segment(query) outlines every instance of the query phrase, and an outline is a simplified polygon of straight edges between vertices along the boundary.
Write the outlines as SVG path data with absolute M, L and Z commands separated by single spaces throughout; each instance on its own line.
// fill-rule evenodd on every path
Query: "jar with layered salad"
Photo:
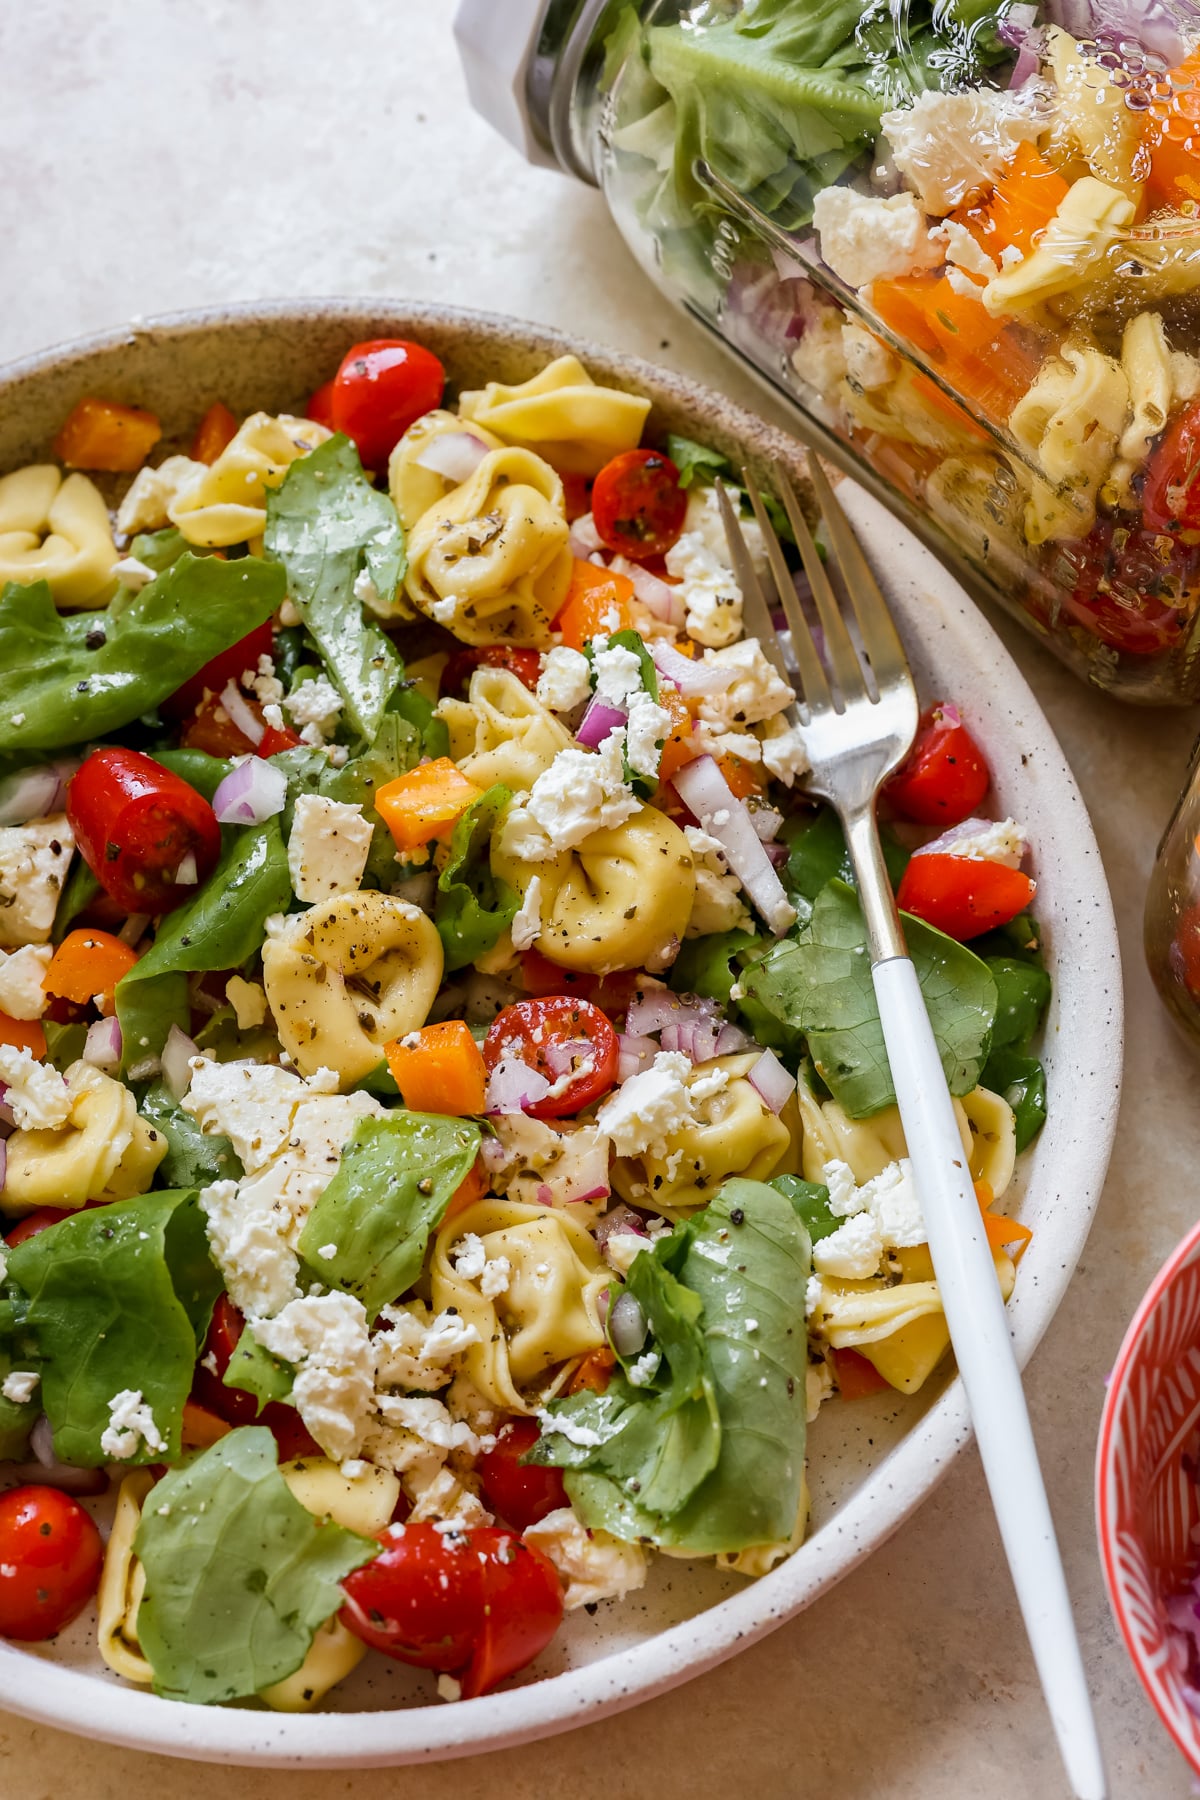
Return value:
M 659 287 L 742 358 L 795 411 L 798 433 L 888 500 L 974 587 L 1018 617 L 1082 677 L 1132 702 L 1185 704 L 1200 697 L 1200 8 L 1190 0 L 1056 0 L 1040 6 L 998 0 L 666 0 L 531 0 L 526 45 L 493 39 L 490 83 L 475 28 L 492 0 L 466 0 L 457 24 L 475 103 L 535 155 L 600 184 L 624 236 Z M 497 85 L 495 58 L 510 62 Z

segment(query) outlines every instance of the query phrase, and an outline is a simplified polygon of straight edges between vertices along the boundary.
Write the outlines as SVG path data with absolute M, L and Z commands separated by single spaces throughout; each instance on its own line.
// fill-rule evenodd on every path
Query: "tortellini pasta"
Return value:
M 1031 543 L 1083 535 L 1093 523 L 1098 490 L 1113 461 L 1129 410 L 1129 385 L 1121 365 L 1095 348 L 1066 346 L 1060 358 L 1051 358 L 1010 415 L 1009 426 L 1017 442 L 1030 453 L 1046 479 L 1035 480 L 1033 494 L 1025 509 L 1025 530 Z
M 1144 311 L 1128 322 L 1123 333 L 1121 362 L 1128 386 L 1132 415 L 1121 437 L 1118 454 L 1100 491 L 1103 502 L 1114 507 L 1138 505 L 1131 481 L 1145 463 L 1154 440 L 1163 430 L 1171 407 L 1173 391 L 1172 354 L 1166 340 L 1161 315 Z
M 453 1216 L 438 1232 L 432 1260 L 432 1293 L 435 1312 L 455 1309 L 464 1322 L 475 1327 L 477 1339 L 462 1352 L 463 1374 L 497 1408 L 530 1414 L 563 1385 L 572 1362 L 606 1341 L 597 1308 L 600 1294 L 614 1279 L 585 1225 L 560 1209 L 486 1199 Z M 459 1272 L 455 1265 L 455 1247 L 471 1236 L 479 1240 L 487 1267 L 499 1271 L 493 1281 Z
M 464 643 L 488 645 L 499 641 L 527 647 L 546 648 L 551 640 L 550 624 L 565 600 L 572 566 L 561 479 L 550 466 L 528 450 L 504 447 L 485 456 L 471 476 L 421 516 L 409 535 L 405 592 L 418 611 L 447 628 Z
M 264 985 L 280 1041 L 301 1073 L 312 1076 L 321 1066 L 335 1070 L 345 1090 L 380 1064 L 386 1043 L 424 1024 L 440 985 L 444 963 L 441 940 L 433 921 L 416 906 L 393 896 L 369 891 L 343 894 L 289 918 L 279 935 L 269 938 L 262 951 Z
M 691 853 L 681 829 L 653 807 L 643 806 L 620 826 L 593 832 L 574 848 L 549 860 L 530 863 L 512 854 L 505 846 L 503 830 L 492 839 L 491 864 L 494 875 L 525 896 L 535 875 L 540 882 L 541 924 L 537 945 L 542 953 L 562 967 L 596 974 L 637 967 L 662 967 L 686 930 L 695 894 L 695 877 Z
M 1031 254 L 1011 268 L 1004 268 L 982 289 L 982 301 L 993 317 L 1027 313 L 1063 295 L 1072 294 L 1100 273 L 1110 253 L 1134 218 L 1135 203 L 1120 189 L 1088 175 L 1073 182 Z
M 19 469 L 0 479 L 0 588 L 9 581 L 24 585 L 46 580 L 59 607 L 68 610 L 94 608 L 104 605 L 115 590 L 113 570 L 118 558 L 104 501 L 95 485 L 84 474 L 74 473 L 65 478 L 53 464 L 38 464 Z
M 807 1181 L 823 1183 L 825 1165 L 833 1160 L 845 1162 L 860 1186 L 880 1175 L 887 1166 L 908 1155 L 898 1108 L 895 1104 L 865 1119 L 852 1120 L 835 1100 L 818 1101 L 802 1079 L 798 1086 L 798 1104 L 803 1133 L 801 1172 Z M 980 1087 L 952 1103 L 973 1180 L 987 1182 L 995 1199 L 1003 1195 L 1011 1180 L 1015 1164 L 1015 1117 L 1004 1098 Z
M 715 1070 L 727 1075 L 725 1085 L 694 1104 L 695 1120 L 670 1132 L 662 1146 L 637 1157 L 617 1157 L 610 1176 L 614 1190 L 626 1201 L 673 1219 L 707 1203 L 728 1177 L 739 1176 L 763 1182 L 780 1173 L 799 1173 L 801 1126 L 795 1099 L 790 1100 L 779 1115 L 773 1113 L 746 1077 L 762 1052 L 756 1051 L 724 1056 L 695 1066 L 686 1079 L 687 1088 L 708 1084 Z
M 1080 153 L 1096 178 L 1128 191 L 1135 198 L 1140 192 L 1140 183 L 1134 172 L 1143 134 L 1141 116 L 1126 104 L 1127 87 L 1115 84 L 1110 73 L 1096 57 L 1087 54 L 1069 32 L 1054 24 L 1047 31 L 1047 48 L 1056 91 L 1054 123 L 1055 135 Z
M 339 1613 L 335 1612 L 318 1627 L 302 1663 L 290 1676 L 261 1690 L 260 1697 L 272 1710 L 288 1712 L 305 1712 L 313 1710 L 334 1686 L 353 1672 L 367 1652 L 367 1644 L 343 1625 Z
M 511 670 L 481 666 L 471 676 L 468 701 L 448 698 L 440 702 L 437 711 L 448 727 L 451 757 L 474 784 L 483 790 L 503 782 L 513 793 L 529 791 L 540 774 L 549 768 L 558 752 L 571 746 L 571 736 Z
M 140 1469 L 130 1473 L 122 1480 L 104 1559 L 97 1597 L 97 1629 L 99 1654 L 110 1669 L 127 1680 L 148 1685 L 153 1681 L 153 1669 L 141 1652 L 137 1631 L 137 1618 L 145 1586 L 145 1569 L 133 1552 L 143 1504 L 155 1481 L 149 1470 Z
M 507 442 L 535 448 L 561 469 L 594 476 L 612 456 L 638 446 L 651 402 L 625 392 L 596 384 L 578 359 L 569 355 L 556 359 L 529 381 L 512 386 L 490 381 L 485 389 L 461 394 L 460 409 L 463 417 L 490 430 Z
M 180 471 L 166 502 L 167 521 L 176 526 L 189 544 L 209 548 L 226 547 L 260 537 L 266 525 L 266 491 L 280 487 L 291 465 L 331 436 L 327 428 L 307 419 L 258 412 L 246 418 L 233 439 L 212 464 L 194 463 L 190 475 Z
M 166 1137 L 139 1116 L 134 1096 L 125 1085 L 81 1060 L 68 1068 L 65 1079 L 72 1104 L 69 1120 L 60 1127 L 16 1130 L 8 1139 L 6 1181 L 0 1197 L 0 1209 L 18 1217 L 45 1206 L 74 1210 L 90 1201 L 120 1201 L 148 1192 L 153 1175 L 168 1150 Z
M 419 459 L 439 437 L 469 432 L 491 451 L 502 447 L 500 438 L 476 423 L 469 424 L 450 410 L 437 409 L 422 416 L 409 427 L 391 453 L 388 470 L 389 492 L 405 532 L 411 531 L 423 514 L 443 500 L 457 483 L 433 469 L 423 466 Z

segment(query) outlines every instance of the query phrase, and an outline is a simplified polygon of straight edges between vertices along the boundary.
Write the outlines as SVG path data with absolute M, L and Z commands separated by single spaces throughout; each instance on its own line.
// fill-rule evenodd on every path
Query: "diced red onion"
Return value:
M 536 1191 L 536 1197 L 537 1203 L 546 1206 L 553 1206 L 553 1194 L 549 1185 L 545 1183 L 540 1183 Z
M 555 1079 L 571 1075 L 574 1071 L 589 1073 L 595 1062 L 595 1048 L 588 1039 L 578 1039 L 565 1042 L 549 1041 L 543 1047 L 544 1057 Z
M 611 1191 L 607 1182 L 602 1185 L 596 1185 L 585 1192 L 568 1196 L 567 1204 L 577 1204 L 606 1198 Z
M 283 772 L 270 761 L 255 757 L 247 757 L 220 782 L 213 797 L 213 810 L 219 822 L 229 824 L 260 824 L 284 811 L 287 794 L 287 780 Z
M 716 1047 L 719 1036 L 718 1026 L 710 1019 L 701 1019 L 667 1025 L 662 1028 L 660 1040 L 663 1051 L 682 1052 L 694 1063 L 707 1061 L 717 1054 Z
M 714 758 L 704 755 L 678 769 L 672 779 L 680 797 L 699 822 L 703 830 L 720 841 L 730 867 L 774 935 L 783 935 L 795 920 L 795 912 L 756 832 L 745 804 L 734 796 Z
M 465 431 L 447 432 L 437 436 L 413 459 L 418 466 L 429 470 L 456 484 L 465 483 L 489 452 L 486 444 L 472 433 Z
M 89 1025 L 81 1059 L 96 1067 L 105 1070 L 119 1067 L 122 1055 L 122 1034 L 118 1020 L 114 1017 L 100 1019 Z
M 686 1001 L 666 988 L 647 987 L 641 990 L 630 1004 L 626 1015 L 626 1030 L 632 1036 L 647 1036 L 673 1025 L 705 1023 L 715 1019 L 718 1009 L 713 1001 L 690 996 Z
M 767 1048 L 747 1073 L 747 1079 L 773 1113 L 779 1114 L 796 1091 L 796 1081 L 771 1050 Z
M 954 702 L 946 702 L 938 705 L 935 709 L 941 722 L 953 728 L 960 726 L 963 722 L 960 710 Z
M 631 1234 L 649 1238 L 646 1226 L 640 1215 L 622 1203 L 611 1210 L 596 1224 L 593 1234 L 597 1245 L 602 1249 L 613 1234 Z
M 503 1167 L 507 1159 L 507 1150 L 498 1138 L 485 1134 L 482 1139 L 479 1154 L 485 1166 L 494 1173 Z
M 566 1204 L 583 1203 L 607 1198 L 609 1191 L 609 1139 L 598 1134 L 592 1148 L 575 1159 L 570 1188 L 563 1194 Z
M 619 556 L 612 559 L 610 566 L 616 573 L 624 575 L 631 583 L 636 597 L 651 613 L 664 622 L 680 628 L 685 622 L 685 609 L 680 586 L 663 581 L 641 565 Z
M 54 1454 L 52 1428 L 48 1419 L 42 1414 L 30 1433 L 30 1447 L 36 1460 L 27 1464 L 0 1465 L 5 1474 L 23 1483 L 27 1482 L 56 1487 L 62 1491 L 78 1495 L 92 1495 L 104 1492 L 109 1485 L 105 1469 L 85 1469 L 61 1463 Z
M 175 882 L 179 885 L 195 885 L 198 880 L 198 867 L 195 853 L 188 851 L 182 859 L 175 873 Z
M 220 703 L 235 726 L 256 746 L 260 744 L 265 733 L 265 724 L 254 712 L 234 682 L 230 681 L 220 693 Z
M 605 547 L 596 529 L 592 514 L 590 512 L 579 517 L 571 523 L 569 533 L 569 543 L 573 554 L 581 560 L 588 560 L 596 553 L 603 553 Z
M 608 738 L 612 731 L 626 725 L 628 717 L 623 710 L 598 697 L 594 697 L 589 703 L 576 732 L 577 742 L 589 748 L 596 748 Z
M 596 1302 L 597 1319 L 602 1330 L 606 1327 L 610 1304 L 612 1296 L 610 1287 L 606 1287 L 599 1292 Z
M 964 840 L 989 831 L 998 822 L 984 818 L 973 817 L 951 828 L 931 840 L 916 847 L 912 852 L 913 857 L 935 854 L 956 854 L 956 846 Z M 1022 839 L 1021 856 L 1017 857 L 1015 865 L 1011 854 L 1003 852 L 988 860 L 1003 863 L 1007 866 L 1018 866 L 1023 856 L 1025 847 Z
M 745 1052 L 758 1047 L 756 1041 L 740 1027 L 732 1023 L 723 1025 L 718 1036 L 715 1055 L 720 1056 Z
M 653 639 L 648 646 L 651 656 L 659 673 L 674 685 L 684 697 L 690 697 L 727 691 L 737 678 L 737 672 L 733 669 L 687 657 L 663 640 Z
M 783 865 L 788 860 L 788 849 L 785 844 L 771 841 L 764 844 L 765 851 L 773 867 L 777 869 Z
M 502 1058 L 490 1074 L 486 1090 L 486 1109 L 489 1114 L 517 1113 L 548 1095 L 551 1084 L 543 1075 L 518 1057 Z
M 636 1355 L 645 1343 L 647 1334 L 647 1323 L 642 1307 L 634 1295 L 626 1291 L 618 1296 L 611 1308 L 607 1325 L 610 1342 L 619 1355 L 627 1357 Z
M 176 1025 L 172 1023 L 160 1059 L 162 1076 L 173 1098 L 179 1102 L 187 1092 L 192 1080 L 191 1059 L 200 1054 L 196 1043 Z
M 79 760 L 67 758 L 19 771 L 0 782 L 0 828 L 20 825 L 62 811 L 68 782 L 79 766 Z
M 641 1035 L 619 1034 L 618 1083 L 622 1083 L 651 1066 L 659 1046 L 652 1037 Z
M 420 871 L 392 885 L 391 891 L 394 896 L 401 898 L 432 916 L 436 902 L 438 872 L 431 869 Z
M 783 821 L 783 816 L 773 808 L 768 806 L 758 806 L 749 812 L 756 834 L 764 844 L 769 844 L 776 838 Z

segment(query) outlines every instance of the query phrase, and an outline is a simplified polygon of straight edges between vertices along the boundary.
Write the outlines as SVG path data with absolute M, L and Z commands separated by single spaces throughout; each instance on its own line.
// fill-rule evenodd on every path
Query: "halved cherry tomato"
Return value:
M 484 1062 L 490 1074 L 503 1059 L 518 1059 L 547 1079 L 552 1092 L 524 1108 L 532 1116 L 544 1119 L 572 1116 L 605 1094 L 615 1083 L 619 1058 L 618 1037 L 606 1015 L 588 1001 L 563 995 L 519 1001 L 501 1011 L 490 1027 L 483 1046 Z
M 914 855 L 907 866 L 896 894 L 899 907 L 961 942 L 1006 924 L 1030 906 L 1037 885 L 1027 876 L 998 862 L 940 853 Z
M 174 720 L 181 720 L 194 713 L 206 690 L 217 696 L 231 680 L 236 683 L 245 672 L 256 672 L 259 656 L 270 656 L 273 648 L 273 629 L 268 620 L 207 663 L 161 704 L 160 709 L 164 716 Z
M 587 514 L 591 505 L 591 479 L 585 475 L 569 472 L 561 472 L 560 476 L 563 486 L 565 515 L 569 523 Z
M 1194 402 L 1185 408 L 1168 428 L 1149 460 L 1142 495 L 1143 522 L 1152 531 L 1167 532 L 1177 529 L 1200 529 L 1200 402 Z
M 974 813 L 989 789 L 990 775 L 985 758 L 956 714 L 937 704 L 922 714 L 914 744 L 906 760 L 885 785 L 886 796 L 901 817 L 918 823 L 948 827 L 962 822 Z
M 446 376 L 438 357 L 419 345 L 405 340 L 381 339 L 355 344 L 344 358 L 332 383 L 331 410 L 335 429 L 348 435 L 356 444 L 364 467 L 375 472 L 385 469 L 392 449 L 414 420 L 440 405 Z
M 459 698 L 466 692 L 473 671 L 479 666 L 509 669 L 531 692 L 536 690 L 540 672 L 540 656 L 537 651 L 500 645 L 464 648 L 451 655 L 444 666 L 439 681 L 439 696 Z
M 185 722 L 180 733 L 180 742 L 183 747 L 202 751 L 211 756 L 224 759 L 255 754 L 260 747 L 238 726 L 225 707 L 219 694 L 211 693 L 200 701 L 192 717 Z M 243 695 L 247 707 L 256 718 L 262 720 L 262 708 L 254 698 Z
M 269 758 L 280 753 L 300 747 L 303 741 L 298 734 L 286 727 L 278 728 L 266 723 L 263 736 L 257 748 L 257 755 L 262 758 Z
M 38 1208 L 20 1219 L 5 1236 L 5 1247 L 10 1250 L 66 1219 L 74 1216 L 74 1209 Z M 89 1210 L 106 1202 L 90 1201 L 84 1205 Z
M 464 1698 L 480 1695 L 531 1661 L 552 1638 L 562 1617 L 562 1593 L 556 1572 L 546 1557 L 509 1531 L 496 1527 L 473 1527 L 449 1532 L 429 1522 L 389 1526 L 380 1536 L 381 1553 L 342 1580 L 347 1600 L 338 1617 L 347 1629 L 386 1655 L 416 1666 L 460 1676 Z
M 260 1409 L 257 1397 L 242 1389 L 225 1385 L 223 1378 L 246 1323 L 243 1316 L 224 1293 L 215 1304 L 202 1356 L 195 1369 L 191 1397 L 201 1407 L 232 1425 L 259 1424 L 266 1426 L 276 1439 L 280 1461 L 323 1453 L 304 1426 L 296 1409 L 282 1402 L 268 1402 Z
M 539 1436 L 538 1423 L 530 1418 L 512 1418 L 496 1434 L 493 1447 L 479 1455 L 475 1465 L 487 1506 L 511 1527 L 523 1531 L 550 1513 L 569 1504 L 559 1469 L 522 1463 L 521 1458 L 533 1447 Z
M 337 429 L 334 419 L 333 407 L 334 381 L 332 377 L 316 389 L 310 397 L 304 411 L 304 416 L 332 431 Z
M 887 1389 L 890 1384 L 868 1359 L 852 1349 L 845 1348 L 832 1351 L 838 1391 L 841 1397 L 846 1400 L 858 1399 Z
M 644 985 L 645 977 L 637 971 L 616 971 L 602 976 L 561 968 L 532 947 L 521 956 L 521 981 L 530 996 L 539 998 L 564 994 L 591 1002 L 612 1019 L 626 1012 L 639 987 Z
M 221 848 L 220 828 L 210 804 L 181 778 L 143 754 L 118 746 L 92 752 L 69 782 L 65 808 L 81 854 L 104 889 L 129 912 L 156 914 L 168 911 L 193 896 L 215 867 Z M 178 879 L 183 866 L 186 879 Z
M 592 514 L 597 534 L 610 549 L 636 561 L 645 555 L 662 555 L 676 543 L 682 531 L 687 509 L 687 494 L 679 484 L 679 470 L 669 457 L 650 449 L 634 449 L 613 457 L 597 474 L 592 489 Z
M 1046 573 L 1060 596 L 1063 615 L 1071 622 L 1113 649 L 1130 656 L 1154 656 L 1172 648 L 1184 634 L 1200 588 L 1200 551 L 1169 531 L 1135 528 L 1109 518 L 1099 520 L 1087 538 L 1057 544 Z
M 76 1500 L 52 1487 L 32 1485 L 15 1488 L 0 1496 L 0 1636 L 26 1642 L 44 1641 L 64 1629 L 83 1609 L 98 1587 L 104 1554 L 101 1536 L 92 1518 Z

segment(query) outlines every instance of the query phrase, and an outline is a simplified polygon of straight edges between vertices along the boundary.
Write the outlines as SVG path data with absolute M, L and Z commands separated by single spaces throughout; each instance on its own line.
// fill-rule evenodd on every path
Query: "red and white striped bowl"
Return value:
M 1163 1602 L 1192 1578 L 1200 1561 L 1200 1491 L 1195 1474 L 1200 1428 L 1200 1228 L 1198 1224 L 1174 1251 L 1151 1284 L 1128 1329 L 1109 1384 L 1100 1430 L 1096 1477 L 1097 1519 L 1101 1557 L 1111 1606 L 1140 1679 L 1158 1714 L 1196 1773 L 1200 1775 L 1200 1720 L 1187 1703 L 1176 1657 L 1171 1650 Z

